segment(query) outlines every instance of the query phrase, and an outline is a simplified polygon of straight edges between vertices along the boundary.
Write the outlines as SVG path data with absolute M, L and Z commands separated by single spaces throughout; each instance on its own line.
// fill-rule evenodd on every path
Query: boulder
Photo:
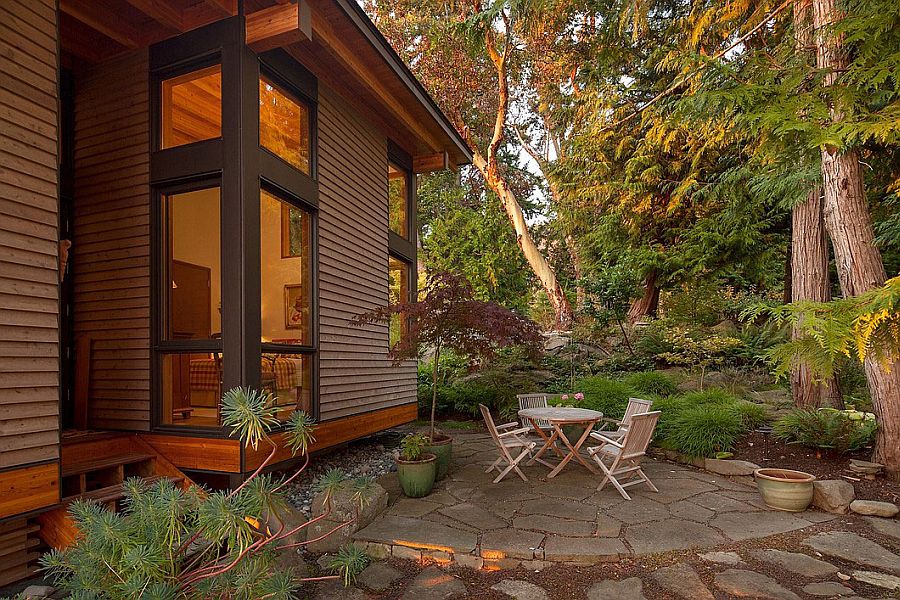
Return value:
M 850 510 L 858 514 L 870 516 L 874 516 L 888 518 L 892 518 L 900 512 L 900 507 L 892 503 L 867 500 L 854 500 L 850 505 Z
M 753 475 L 754 471 L 760 468 L 757 464 L 748 461 L 738 460 L 733 460 L 711 459 L 705 459 L 705 469 L 714 473 L 726 476 L 748 476 Z
M 388 492 L 376 483 L 372 483 L 372 496 L 360 511 L 349 483 L 345 483 L 334 495 L 331 501 L 331 511 L 328 515 L 307 528 L 307 539 L 317 539 L 357 516 L 356 521 L 307 546 L 308 550 L 315 553 L 333 552 L 349 541 L 355 532 L 371 524 L 374 519 L 388 507 Z M 312 508 L 314 518 L 324 515 L 327 510 L 324 493 L 320 493 L 314 498 Z
M 850 505 L 855 500 L 855 491 L 852 485 L 848 482 L 841 480 L 823 480 L 814 482 L 814 494 L 812 504 L 817 508 L 833 514 L 845 514 L 849 511 Z
M 27 600 L 41 600 L 52 597 L 56 591 L 56 587 L 45 585 L 30 585 L 22 592 L 22 596 Z
M 884 465 L 877 463 L 856 459 L 851 459 L 849 463 L 849 470 L 850 470 L 858 474 L 867 475 L 878 475 L 883 470 Z

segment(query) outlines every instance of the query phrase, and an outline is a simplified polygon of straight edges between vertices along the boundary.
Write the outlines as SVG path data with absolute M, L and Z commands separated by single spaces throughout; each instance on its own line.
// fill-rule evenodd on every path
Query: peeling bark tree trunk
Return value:
M 824 222 L 821 189 L 817 187 L 809 192 L 807 200 L 793 208 L 792 215 L 791 269 L 792 289 L 791 301 L 807 301 L 826 302 L 831 300 L 828 272 L 828 240 Z M 821 406 L 843 407 L 837 377 L 833 377 L 827 381 L 817 381 L 808 365 L 802 363 L 794 367 L 791 374 L 791 389 L 795 405 L 804 408 L 817 408 Z M 796 339 L 801 333 L 796 326 L 791 335 Z
M 492 170 L 477 148 L 473 152 L 473 163 L 480 171 L 490 189 L 497 194 L 506 213 L 510 220 L 515 231 L 518 245 L 527 261 L 547 294 L 556 314 L 557 326 L 561 329 L 571 328 L 573 317 L 572 308 L 552 268 L 535 243 L 528 228 L 521 206 L 503 178 L 496 171 L 496 165 Z
M 875 245 L 871 216 L 869 212 L 858 153 L 852 149 L 840 154 L 836 148 L 823 147 L 821 151 L 824 192 L 824 217 L 832 242 L 842 290 L 846 297 L 855 296 L 885 284 L 886 274 L 880 253 Z M 864 366 L 878 424 L 874 460 L 884 463 L 891 478 L 900 479 L 900 366 L 895 356 L 890 359 L 891 364 L 884 364 L 871 357 L 866 360 Z M 848 61 L 842 46 L 843 40 L 830 30 L 830 26 L 840 18 L 833 0 L 813 0 L 813 20 L 816 33 L 817 66 L 827 72 L 824 83 L 826 88 L 836 84 L 839 73 L 846 68 Z M 839 105 L 830 107 L 832 122 L 843 120 L 843 111 Z
M 657 272 L 653 269 L 645 278 L 643 296 L 632 303 L 628 313 L 628 320 L 631 325 L 635 323 L 645 316 L 656 316 L 658 308 L 660 290 L 657 284 Z

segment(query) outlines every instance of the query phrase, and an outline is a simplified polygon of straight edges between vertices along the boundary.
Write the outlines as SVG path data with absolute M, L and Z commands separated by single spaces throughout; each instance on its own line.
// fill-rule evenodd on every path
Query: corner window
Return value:
M 406 240 L 410 238 L 409 215 L 409 176 L 407 171 L 390 162 L 388 168 L 389 200 L 389 229 Z
M 271 152 L 305 174 L 310 175 L 310 121 L 309 108 L 263 75 L 259 81 L 259 145 Z
M 165 149 L 200 141 L 222 137 L 222 99 L 221 66 L 216 65 L 161 81 L 161 91 L 160 148 Z
M 262 347 L 260 374 L 261 387 L 274 395 L 279 419 L 286 420 L 296 409 L 312 414 L 313 312 L 312 281 L 312 215 L 306 210 L 263 189 L 260 194 L 260 269 L 261 295 L 260 299 Z
M 410 301 L 410 279 L 411 265 L 404 261 L 393 256 L 389 256 L 389 304 L 397 304 Z M 406 331 L 408 323 L 402 314 L 392 314 L 389 326 L 389 343 L 392 348 Z

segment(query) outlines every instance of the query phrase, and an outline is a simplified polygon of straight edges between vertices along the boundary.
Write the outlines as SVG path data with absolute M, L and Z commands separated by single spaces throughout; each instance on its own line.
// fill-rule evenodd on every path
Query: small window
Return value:
M 221 137 L 222 109 L 221 65 L 216 65 L 171 78 L 163 81 L 161 87 L 161 148 L 165 149 L 205 140 Z
M 263 75 L 259 82 L 259 145 L 281 158 L 305 174 L 310 175 L 310 131 L 309 110 L 307 106 L 290 95 Z
M 165 261 L 167 309 L 165 313 L 165 341 L 217 339 L 221 337 L 222 298 L 221 293 L 220 190 L 216 187 L 163 196 L 163 212 L 166 256 Z
M 168 425 L 199 427 L 218 427 L 222 425 L 221 419 L 220 400 L 223 394 L 223 357 L 221 351 L 182 353 L 175 352 L 162 354 L 160 361 L 160 372 L 162 405 L 161 424 Z
M 389 197 L 389 224 L 390 230 L 405 239 L 409 239 L 409 216 L 408 212 L 409 204 L 409 179 L 407 171 L 389 162 L 388 169 Z
M 262 189 L 260 197 L 260 255 L 262 343 L 307 346 L 312 345 L 311 234 L 311 217 L 310 213 Z
M 411 269 L 409 264 L 393 256 L 389 256 L 389 303 L 393 305 L 408 302 L 410 298 L 410 273 Z M 396 313 L 391 315 L 389 326 L 389 343 L 392 348 L 405 332 L 408 325 L 406 318 L 402 315 Z

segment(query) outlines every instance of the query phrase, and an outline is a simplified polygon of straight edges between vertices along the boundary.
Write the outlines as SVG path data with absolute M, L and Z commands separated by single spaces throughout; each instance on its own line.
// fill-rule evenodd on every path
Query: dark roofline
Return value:
M 468 162 L 472 162 L 472 152 L 465 141 L 421 83 L 384 37 L 356 0 L 335 0 L 339 5 L 410 91 L 429 112 L 466 158 Z

